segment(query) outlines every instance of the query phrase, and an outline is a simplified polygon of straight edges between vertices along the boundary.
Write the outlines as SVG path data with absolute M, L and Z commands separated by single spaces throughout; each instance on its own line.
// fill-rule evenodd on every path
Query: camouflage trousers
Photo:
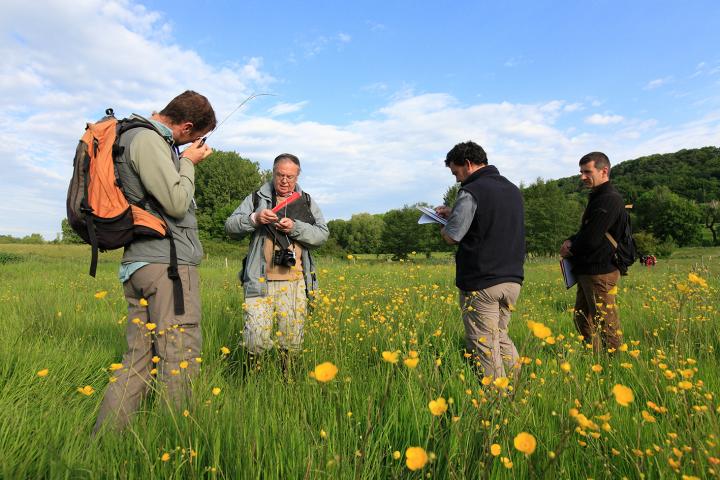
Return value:
M 302 347 L 307 306 L 307 300 L 305 290 L 305 282 L 303 278 L 293 281 L 268 281 L 268 295 L 264 297 L 253 297 L 245 300 L 245 322 L 243 334 L 244 347 L 252 354 L 260 354 L 272 348 L 276 345 L 282 350 L 297 351 Z

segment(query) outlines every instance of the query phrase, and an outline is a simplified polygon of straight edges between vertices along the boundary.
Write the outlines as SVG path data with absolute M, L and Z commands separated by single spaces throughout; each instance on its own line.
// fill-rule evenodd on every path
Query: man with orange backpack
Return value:
M 213 151 L 201 139 L 216 126 L 215 113 L 207 98 L 193 91 L 186 91 L 173 99 L 164 109 L 147 119 L 133 114 L 127 121 L 136 122 L 137 128 L 119 129 L 113 152 L 117 182 L 130 204 L 162 220 L 167 230 L 164 236 L 135 236 L 125 248 L 119 275 L 128 305 L 126 338 L 129 346 L 122 360 L 122 367 L 116 364 L 101 406 L 93 433 L 97 433 L 105 424 L 121 428 L 127 425 L 156 378 L 171 405 L 181 409 L 190 395 L 190 380 L 197 371 L 201 360 L 200 300 L 198 268 L 204 252 L 199 240 L 194 199 L 194 168 Z M 180 153 L 178 146 L 190 143 L 189 147 Z

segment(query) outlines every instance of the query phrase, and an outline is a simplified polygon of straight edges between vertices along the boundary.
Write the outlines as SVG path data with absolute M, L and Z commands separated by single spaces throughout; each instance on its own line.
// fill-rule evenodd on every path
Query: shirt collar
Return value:
M 162 123 L 153 119 L 149 118 L 142 117 L 141 115 L 136 114 L 132 114 L 132 117 L 140 118 L 141 119 L 150 122 L 157 130 L 163 137 L 166 141 L 172 145 L 174 145 L 174 140 L 172 131 L 169 127 Z

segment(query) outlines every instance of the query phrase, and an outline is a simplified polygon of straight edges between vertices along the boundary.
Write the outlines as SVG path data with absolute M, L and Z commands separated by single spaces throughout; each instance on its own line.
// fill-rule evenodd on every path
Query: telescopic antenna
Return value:
M 217 124 L 215 128 L 202 138 L 198 146 L 199 147 L 203 146 L 208 138 L 216 131 L 218 130 L 221 125 L 225 123 L 231 116 L 241 108 L 248 102 L 253 99 L 260 96 L 275 96 L 274 94 L 266 93 L 253 93 L 245 99 L 231 112 L 218 124 Z

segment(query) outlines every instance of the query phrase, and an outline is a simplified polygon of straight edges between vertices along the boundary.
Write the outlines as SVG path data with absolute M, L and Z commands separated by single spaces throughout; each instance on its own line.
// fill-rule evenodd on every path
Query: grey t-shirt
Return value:
M 456 202 L 452 210 L 447 223 L 444 228 L 446 234 L 455 241 L 459 243 L 468 231 L 475 215 L 477 204 L 473 196 L 464 190 L 459 190 L 457 197 Z

